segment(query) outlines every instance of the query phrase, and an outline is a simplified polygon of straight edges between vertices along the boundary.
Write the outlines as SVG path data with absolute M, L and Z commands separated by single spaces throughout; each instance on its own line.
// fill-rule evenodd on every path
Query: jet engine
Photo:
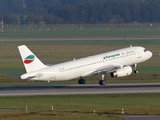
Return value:
M 132 68 L 129 66 L 125 66 L 123 67 L 118 69 L 110 73 L 110 76 L 113 77 L 122 77 L 130 75 L 132 72 Z

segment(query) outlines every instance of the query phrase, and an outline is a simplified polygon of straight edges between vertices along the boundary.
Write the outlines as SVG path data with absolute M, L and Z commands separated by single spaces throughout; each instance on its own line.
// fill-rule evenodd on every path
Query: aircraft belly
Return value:
M 38 81 L 52 81 L 50 77 L 50 74 L 48 73 L 40 73 L 42 74 L 38 73 L 37 76 L 36 76 L 33 78 L 29 80 Z
M 63 81 L 70 80 L 80 77 L 81 73 L 80 71 L 70 71 L 68 72 L 62 72 L 58 74 L 56 74 L 56 80 L 59 81 Z
M 89 77 L 94 75 L 103 74 L 109 71 L 111 71 L 109 70 L 115 67 L 113 66 L 111 66 L 111 67 L 106 64 L 107 65 L 102 64 L 96 67 L 91 67 L 82 72 L 81 78 L 82 77 Z

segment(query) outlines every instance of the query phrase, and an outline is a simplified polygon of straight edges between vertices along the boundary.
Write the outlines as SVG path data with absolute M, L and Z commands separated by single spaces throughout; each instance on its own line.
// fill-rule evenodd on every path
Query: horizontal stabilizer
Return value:
M 21 76 L 23 74 L 11 74 L 13 73 L 7 75 L 17 76 Z

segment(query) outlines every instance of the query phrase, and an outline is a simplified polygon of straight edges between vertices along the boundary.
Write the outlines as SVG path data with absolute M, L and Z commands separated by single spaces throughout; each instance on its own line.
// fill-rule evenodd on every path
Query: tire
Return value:
M 104 80 L 100 80 L 99 83 L 101 85 L 105 85 L 106 83 L 106 81 Z
M 87 82 L 83 79 L 79 79 L 78 82 L 80 84 L 85 84 Z
M 134 73 L 137 74 L 138 74 L 138 70 L 135 70 Z

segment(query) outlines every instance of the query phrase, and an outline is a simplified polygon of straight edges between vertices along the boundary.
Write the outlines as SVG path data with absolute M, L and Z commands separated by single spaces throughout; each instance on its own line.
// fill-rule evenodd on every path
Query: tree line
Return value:
M 160 13 L 159 15 L 160 7 L 160 1 L 158 0 L 0 0 L 0 18 L 3 19 L 5 24 L 37 24 L 41 23 L 50 24 L 94 24 L 115 23 L 131 23 L 135 22 L 142 23 L 152 22 L 153 23 L 160 22 Z

